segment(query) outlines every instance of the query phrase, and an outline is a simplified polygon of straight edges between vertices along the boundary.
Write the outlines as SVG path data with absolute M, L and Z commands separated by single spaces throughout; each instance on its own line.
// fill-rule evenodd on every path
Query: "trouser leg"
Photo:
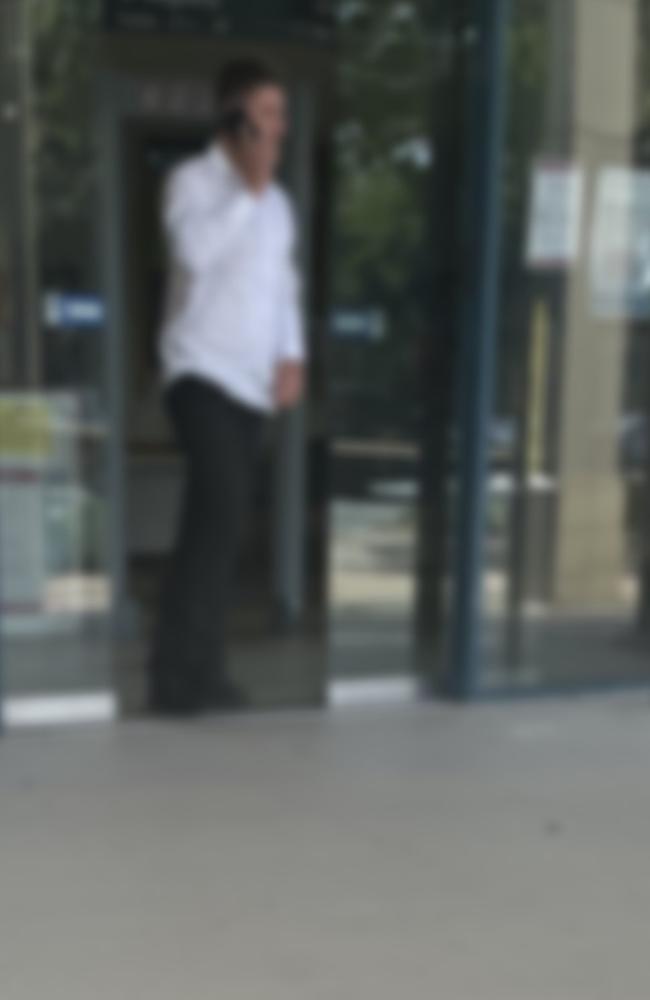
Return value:
M 152 661 L 152 692 L 154 705 L 182 710 L 197 709 L 209 703 L 211 690 L 226 677 L 226 622 L 232 575 L 247 510 L 256 456 L 260 421 L 256 415 L 229 400 L 217 390 L 197 380 L 187 378 L 170 392 L 169 406 L 187 466 L 185 495 Z

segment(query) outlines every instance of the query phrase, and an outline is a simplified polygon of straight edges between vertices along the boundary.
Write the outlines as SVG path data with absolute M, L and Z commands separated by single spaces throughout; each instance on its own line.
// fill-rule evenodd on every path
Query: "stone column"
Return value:
M 575 612 L 615 607 L 620 600 L 620 582 L 624 569 L 624 537 L 623 486 L 618 466 L 618 431 L 624 374 L 627 320 L 604 320 L 594 317 L 589 286 L 589 243 L 597 177 L 602 166 L 630 164 L 634 127 L 638 0 L 575 0 L 575 65 L 573 119 L 573 156 L 584 167 L 588 181 L 582 261 L 567 283 L 567 304 L 564 352 L 559 399 L 559 483 L 554 590 L 555 606 Z

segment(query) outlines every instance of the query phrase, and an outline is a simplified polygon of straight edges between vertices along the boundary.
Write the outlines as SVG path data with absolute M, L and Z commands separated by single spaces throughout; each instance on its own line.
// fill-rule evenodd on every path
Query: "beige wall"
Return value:
M 620 416 L 626 341 L 626 321 L 604 321 L 594 316 L 589 297 L 588 277 L 591 222 L 598 172 L 603 166 L 629 163 L 634 125 L 636 32 L 638 0 L 575 0 L 574 160 L 583 166 L 588 183 L 582 260 L 568 287 L 565 352 L 563 363 L 560 428 L 559 516 L 556 543 L 555 601 L 559 606 L 579 610 L 615 605 L 621 600 L 621 581 L 624 570 L 624 535 L 623 486 L 618 467 L 617 430 Z

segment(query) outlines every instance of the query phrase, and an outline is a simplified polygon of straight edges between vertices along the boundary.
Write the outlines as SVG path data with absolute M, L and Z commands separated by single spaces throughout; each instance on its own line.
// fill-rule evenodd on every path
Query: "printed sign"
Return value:
M 378 342 L 384 338 L 386 331 L 386 321 L 384 313 L 378 309 L 370 308 L 366 309 L 337 309 L 332 312 L 331 321 L 331 331 L 334 336 L 343 339 L 373 341 Z
M 574 165 L 543 161 L 535 165 L 532 177 L 526 255 L 526 263 L 531 269 L 540 270 L 562 269 L 574 264 L 579 255 L 584 189 L 584 177 L 581 168 Z
M 45 325 L 50 328 L 81 329 L 91 329 L 101 327 L 105 323 L 106 313 L 103 299 L 98 296 L 90 294 L 76 293 L 49 292 L 44 296 L 43 305 L 43 317 Z
M 595 316 L 604 319 L 650 319 L 650 171 L 616 166 L 604 168 L 600 173 L 597 183 L 591 243 L 590 276 L 591 304 Z
M 0 627 L 4 631 L 28 632 L 38 628 L 40 619 L 47 611 L 48 584 L 56 563 L 56 552 L 63 542 L 58 536 L 62 520 L 54 514 L 71 506 L 66 500 L 79 483 L 78 456 L 79 402 L 75 395 L 65 393 L 7 392 L 0 395 Z
M 51 449 L 52 435 L 51 417 L 50 412 L 42 397 L 38 395 L 5 393 L 0 398 L 0 463 L 17 459 L 26 460 L 43 460 Z

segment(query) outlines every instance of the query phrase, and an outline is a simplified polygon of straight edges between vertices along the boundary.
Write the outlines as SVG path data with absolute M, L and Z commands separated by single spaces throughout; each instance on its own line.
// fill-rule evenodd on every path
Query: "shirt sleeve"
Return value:
M 283 271 L 283 281 L 281 311 L 280 360 L 302 362 L 306 361 L 306 351 L 302 307 L 302 285 L 295 256 L 296 252 L 296 228 L 291 206 L 287 202 L 287 212 L 289 228 L 289 237 Z
M 181 168 L 172 174 L 166 186 L 163 199 L 163 221 L 173 258 L 191 272 L 196 273 L 209 270 L 228 252 L 234 241 L 250 218 L 256 204 L 256 197 L 242 185 L 241 189 L 216 191 L 208 204 L 195 178 Z

